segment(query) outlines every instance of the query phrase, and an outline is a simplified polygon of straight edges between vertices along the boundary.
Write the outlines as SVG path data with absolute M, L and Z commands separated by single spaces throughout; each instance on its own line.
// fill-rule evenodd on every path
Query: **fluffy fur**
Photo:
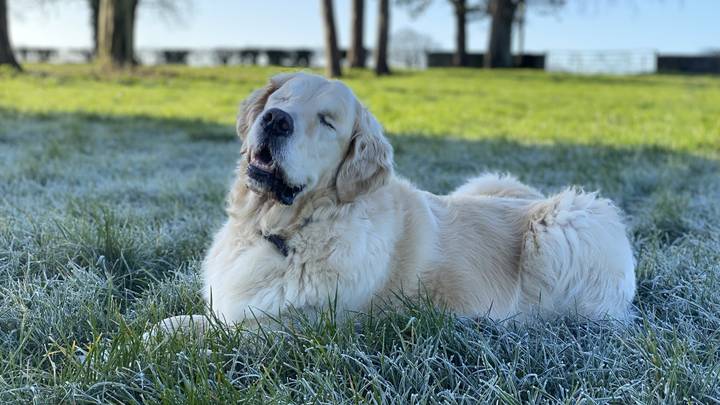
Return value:
M 619 211 L 609 200 L 571 188 L 549 197 L 509 176 L 486 174 L 470 180 L 449 195 L 439 196 L 420 190 L 394 174 L 391 147 L 376 120 L 342 83 L 307 74 L 291 74 L 274 77 L 268 86 L 254 93 L 241 107 L 237 128 L 244 145 L 227 205 L 228 218 L 215 237 L 203 264 L 206 298 L 218 318 L 230 324 L 255 322 L 293 307 L 312 315 L 334 299 L 340 311 L 366 311 L 374 300 L 391 301 L 397 292 L 412 296 L 428 293 L 435 303 L 463 316 L 488 316 L 496 320 L 538 313 L 546 317 L 575 314 L 594 319 L 606 317 L 627 320 L 635 290 L 633 255 Z M 280 204 L 270 192 L 249 186 L 248 169 L 261 138 L 258 118 L 271 107 L 284 109 L 294 117 L 296 130 L 275 158 L 289 184 L 305 187 L 291 205 Z M 285 256 L 263 236 L 273 234 L 285 239 L 289 255 Z M 178 317 L 164 321 L 165 327 L 186 326 L 189 318 Z M 331 118 L 331 128 L 323 123 Z

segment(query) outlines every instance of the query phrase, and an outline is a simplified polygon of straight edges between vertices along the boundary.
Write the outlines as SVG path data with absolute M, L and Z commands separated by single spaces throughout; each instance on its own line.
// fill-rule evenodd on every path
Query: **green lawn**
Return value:
M 720 402 L 720 78 L 669 76 L 614 77 L 558 75 L 527 71 L 432 70 L 377 79 L 365 72 L 352 71 L 346 81 L 384 124 L 395 149 L 397 172 L 432 192 L 448 192 L 469 176 L 485 170 L 508 171 L 548 193 L 574 183 L 614 199 L 625 210 L 638 262 L 637 322 L 625 329 L 610 323 L 589 323 L 576 319 L 518 327 L 482 320 L 456 319 L 425 304 L 410 303 L 401 311 L 358 315 L 351 323 L 335 324 L 327 318 L 312 324 L 298 317 L 282 332 L 254 333 L 238 330 L 219 331 L 201 343 L 179 336 L 159 345 L 143 343 L 141 336 L 154 322 L 170 315 L 203 312 L 198 271 L 204 250 L 223 217 L 223 201 L 240 148 L 231 128 L 238 102 L 279 68 L 145 68 L 130 74 L 104 74 L 88 66 L 30 66 L 23 75 L 0 69 L 0 403 L 225 402 L 244 400 L 278 403 L 355 402 L 568 402 Z

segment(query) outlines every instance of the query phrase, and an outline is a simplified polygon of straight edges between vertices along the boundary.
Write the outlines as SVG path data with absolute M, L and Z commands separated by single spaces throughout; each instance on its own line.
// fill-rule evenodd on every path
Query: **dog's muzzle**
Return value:
M 249 162 L 247 172 L 249 179 L 248 186 L 254 191 L 260 193 L 265 192 L 269 192 L 276 200 L 285 205 L 291 205 L 294 201 L 296 196 L 303 190 L 304 186 L 298 186 L 288 183 L 284 173 L 273 156 L 272 148 L 268 143 L 264 143 L 257 148 L 250 151 L 248 156 Z
M 271 108 L 263 113 L 260 118 L 260 130 L 257 135 L 258 146 L 249 152 L 248 176 L 250 180 L 249 187 L 257 192 L 269 192 L 279 202 L 286 205 L 291 205 L 298 194 L 303 190 L 304 186 L 297 186 L 289 183 L 285 174 L 278 161 L 282 154 L 281 151 L 286 147 L 287 141 L 294 131 L 294 122 L 289 113 L 277 108 Z

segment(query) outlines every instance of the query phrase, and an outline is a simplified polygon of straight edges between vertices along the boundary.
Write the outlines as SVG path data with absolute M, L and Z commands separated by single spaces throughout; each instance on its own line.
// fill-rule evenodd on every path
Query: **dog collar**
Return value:
M 268 235 L 262 234 L 263 238 L 273 244 L 280 252 L 283 256 L 288 257 L 288 247 L 285 238 L 277 234 L 272 234 Z
M 259 231 L 260 236 L 274 245 L 280 252 L 284 257 L 287 257 L 289 253 L 289 247 L 288 249 L 286 238 L 278 234 L 266 234 L 261 231 Z M 304 219 L 298 229 L 302 229 L 303 228 L 312 222 L 311 218 L 309 217 Z

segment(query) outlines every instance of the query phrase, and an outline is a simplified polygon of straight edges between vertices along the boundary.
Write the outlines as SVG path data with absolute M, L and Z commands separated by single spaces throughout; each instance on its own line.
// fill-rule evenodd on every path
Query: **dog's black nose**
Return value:
M 292 134 L 294 127 L 292 117 L 284 111 L 277 108 L 272 108 L 265 112 L 262 117 L 261 124 L 263 129 L 267 135 L 274 136 L 288 136 Z

